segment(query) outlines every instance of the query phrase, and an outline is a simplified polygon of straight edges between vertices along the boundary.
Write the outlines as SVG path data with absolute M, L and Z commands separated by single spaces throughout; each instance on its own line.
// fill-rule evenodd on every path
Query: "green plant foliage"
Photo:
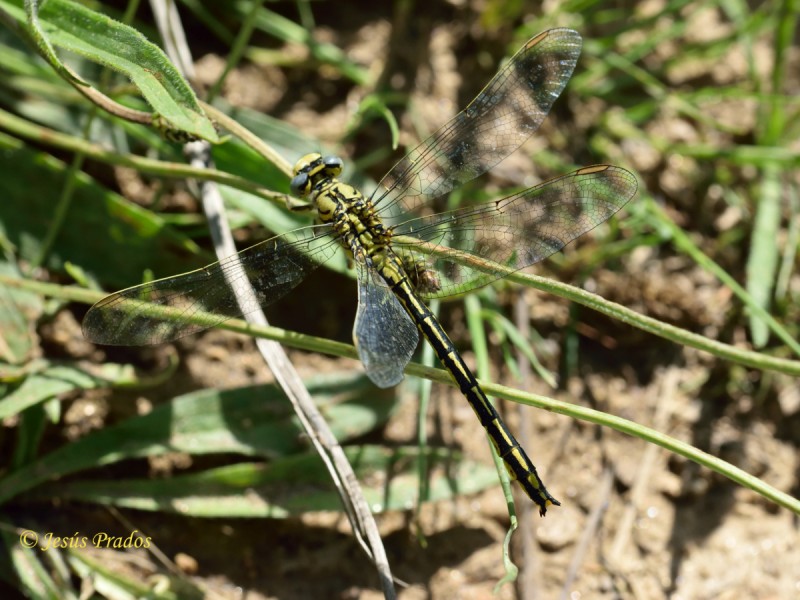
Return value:
M 77 176 L 75 191 L 75 209 L 69 211 L 48 255 L 46 267 L 61 272 L 66 262 L 77 263 L 99 280 L 115 287 L 126 287 L 141 281 L 145 270 L 154 269 L 157 275 L 165 275 L 208 263 L 211 257 L 202 251 L 190 240 L 173 230 L 157 215 L 128 201 L 99 184 L 88 175 L 82 173 Z M 9 144 L 0 149 L 0 172 L 4 201 L 0 203 L 0 217 L 9 240 L 23 259 L 32 260 L 42 252 L 42 243 L 52 223 L 54 192 L 62 186 L 67 176 L 66 166 L 59 159 L 7 139 Z M 109 261 L 108 256 L 118 256 L 121 260 Z
M 158 114 L 178 129 L 215 142 L 217 136 L 212 124 L 201 110 L 193 91 L 160 49 L 133 28 L 69 0 L 51 0 L 39 7 L 37 2 L 31 1 L 25 3 L 29 18 L 29 31 L 49 61 L 58 71 L 78 85 L 89 85 L 75 78 L 60 61 L 51 44 L 58 46 L 125 74 L 131 79 Z M 0 6 L 9 16 L 16 19 L 21 27 L 27 27 L 26 16 L 21 10 L 23 1 L 4 0 Z

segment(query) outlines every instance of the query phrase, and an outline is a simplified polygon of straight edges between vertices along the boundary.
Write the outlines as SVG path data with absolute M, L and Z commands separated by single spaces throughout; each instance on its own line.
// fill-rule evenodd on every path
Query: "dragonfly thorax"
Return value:
M 391 234 L 378 217 L 372 204 L 359 190 L 337 179 L 342 170 L 342 161 L 337 157 L 323 157 L 318 153 L 311 153 L 300 158 L 295 165 L 291 188 L 293 192 L 299 196 L 308 198 L 316 208 L 318 219 L 321 223 L 331 224 L 345 249 L 356 259 L 374 258 L 384 250 L 390 242 Z

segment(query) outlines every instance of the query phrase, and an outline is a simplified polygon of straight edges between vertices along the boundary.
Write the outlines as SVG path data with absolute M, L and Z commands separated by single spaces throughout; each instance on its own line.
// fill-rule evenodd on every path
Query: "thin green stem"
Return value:
M 751 489 L 779 505 L 800 514 L 800 500 L 780 491 L 751 475 L 686 443 L 631 421 L 588 408 L 499 385 L 482 381 L 479 383 L 488 394 L 614 429 L 621 432 L 656 444 L 725 476 L 733 481 Z M 254 326 L 236 318 L 223 323 L 220 328 L 262 338 L 271 339 L 292 347 L 338 356 L 357 359 L 357 351 L 353 346 L 268 326 Z M 100 292 L 74 287 L 15 278 L 0 274 L 0 285 L 5 285 L 60 299 L 93 304 L 105 296 Z M 453 386 L 454 382 L 447 371 L 410 363 L 406 369 L 406 374 L 426 378 L 436 382 Z M 198 313 L 191 318 L 201 325 L 209 319 L 216 321 L 217 317 L 203 313 Z M 176 309 L 154 306 L 153 313 L 161 313 L 165 316 Z M 800 374 L 800 363 L 783 361 L 794 366 L 796 370 L 795 374 Z
M 626 419 L 584 407 L 524 392 L 496 384 L 480 382 L 486 392 L 528 405 L 548 410 L 552 412 L 610 428 L 655 444 L 712 470 L 743 486 L 748 487 L 764 497 L 800 515 L 800 500 L 771 486 L 758 478 L 724 461 L 686 443 Z
M 221 126 L 240 139 L 267 160 L 274 165 L 289 177 L 293 176 L 292 167 L 284 157 L 263 140 L 223 112 L 212 105 L 201 101 L 201 106 L 206 112 L 208 116 Z
M 800 345 L 758 302 L 721 267 L 699 249 L 684 231 L 670 219 L 662 209 L 653 202 L 649 202 L 649 207 L 652 213 L 658 218 L 660 222 L 668 227 L 672 235 L 673 241 L 677 248 L 684 252 L 694 260 L 703 268 L 714 275 L 723 283 L 732 290 L 737 297 L 746 305 L 753 315 L 764 321 L 772 332 L 777 336 L 796 354 L 800 357 Z
M 205 181 L 212 181 L 250 193 L 274 203 L 285 206 L 288 198 L 285 194 L 274 192 L 243 178 L 215 169 L 196 168 L 183 163 L 176 163 L 150 159 L 131 155 L 122 155 L 108 150 L 99 145 L 33 123 L 0 109 L 0 128 L 20 137 L 60 149 L 84 154 L 86 158 L 96 160 L 105 163 L 129 167 L 142 173 L 171 178 L 193 178 Z
M 708 352 L 713 355 L 740 364 L 763 370 L 775 371 L 795 376 L 800 376 L 800 362 L 775 357 L 733 346 L 690 332 L 646 316 L 594 294 L 569 285 L 520 271 L 516 271 L 506 266 L 482 259 L 472 254 L 447 248 L 448 259 L 485 273 L 493 274 L 495 279 L 501 276 L 506 280 L 556 295 L 568 299 L 625 323 L 674 342 Z M 435 245 L 421 242 L 415 238 L 396 236 L 398 243 L 414 243 L 416 249 L 434 256 L 443 252 Z M 774 321 L 771 316 L 767 315 L 768 320 Z
M 510 552 L 512 535 L 519 527 L 509 473 L 491 440 L 487 430 L 486 438 L 501 484 L 506 501 L 510 519 L 509 527 L 503 542 L 503 560 L 505 571 L 504 577 L 498 582 L 496 589 L 507 583 L 513 583 L 518 578 L 519 568 L 511 561 Z M 476 295 L 468 295 L 464 301 L 467 323 L 476 357 L 478 377 L 485 379 L 489 376 L 489 353 L 481 311 L 480 301 Z M 495 403 L 492 398 L 488 397 L 489 402 Z

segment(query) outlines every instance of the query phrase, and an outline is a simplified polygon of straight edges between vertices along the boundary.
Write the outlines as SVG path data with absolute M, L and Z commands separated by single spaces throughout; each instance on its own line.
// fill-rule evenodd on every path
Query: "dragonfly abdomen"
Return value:
M 453 343 L 429 308 L 415 296 L 412 286 L 407 277 L 398 269 L 388 268 L 384 263 L 381 274 L 389 284 L 401 304 L 412 319 L 421 333 L 430 343 L 439 359 L 470 404 L 490 438 L 498 454 L 502 458 L 511 479 L 517 480 L 525 492 L 539 507 L 539 512 L 543 517 L 549 505 L 561 505 L 546 489 L 532 462 L 504 422 L 481 388 L 477 380 L 456 349 Z

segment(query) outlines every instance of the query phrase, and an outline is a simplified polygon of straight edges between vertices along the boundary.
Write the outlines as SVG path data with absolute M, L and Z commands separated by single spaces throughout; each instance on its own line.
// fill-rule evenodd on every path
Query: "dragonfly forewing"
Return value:
M 466 292 L 487 284 L 513 271 L 532 265 L 550 256 L 578 237 L 605 221 L 633 197 L 637 189 L 637 180 L 631 172 L 616 166 L 598 165 L 580 169 L 570 174 L 553 179 L 496 201 L 411 220 L 395 227 L 393 245 L 397 253 L 412 254 L 418 261 L 426 261 L 430 270 L 439 274 L 439 290 L 420 290 L 419 294 L 425 298 L 443 297 Z M 502 265 L 505 269 L 495 270 L 481 266 L 490 263 Z M 469 256 L 476 256 L 479 260 L 470 262 Z
M 303 228 L 262 242 L 226 259 L 194 271 L 129 288 L 108 296 L 90 308 L 82 324 L 84 336 L 92 342 L 108 345 L 154 345 L 168 342 L 209 328 L 273 303 L 294 288 L 309 273 L 332 256 L 339 246 L 334 237 L 328 236 L 329 226 Z
M 359 300 L 353 332 L 353 336 L 360 358 L 371 381 L 380 388 L 387 388 L 398 384 L 403 378 L 403 373 L 417 346 L 419 337 L 416 326 L 391 290 L 375 271 L 359 264 L 358 275 L 358 288 Z
M 410 152 L 387 173 L 372 198 L 378 213 L 388 224 L 395 224 L 401 215 L 416 214 L 431 199 L 439 197 L 484 173 L 515 150 L 537 130 L 571 77 L 581 50 L 582 41 L 578 33 L 569 29 L 553 29 L 531 39 L 495 76 L 467 107 Z

